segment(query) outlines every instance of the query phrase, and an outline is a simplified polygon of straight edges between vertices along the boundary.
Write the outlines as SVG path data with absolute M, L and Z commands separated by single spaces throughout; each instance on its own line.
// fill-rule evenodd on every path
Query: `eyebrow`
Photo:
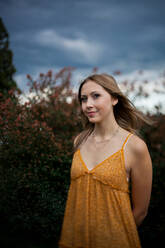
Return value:
M 97 91 L 93 91 L 89 94 L 98 93 Z M 83 96 L 87 96 L 85 95 L 81 95 L 81 97 Z

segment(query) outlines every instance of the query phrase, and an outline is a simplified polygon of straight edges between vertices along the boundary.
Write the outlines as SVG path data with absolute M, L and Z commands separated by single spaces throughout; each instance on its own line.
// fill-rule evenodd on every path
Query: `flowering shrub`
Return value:
M 73 138 L 80 128 L 78 120 L 77 103 L 75 96 L 70 87 L 70 83 L 71 69 L 65 68 L 56 74 L 54 80 L 51 70 L 45 75 L 41 73 L 37 84 L 29 75 L 28 78 L 30 87 L 29 91 L 36 94 L 22 105 L 18 101 L 14 101 L 15 91 L 9 91 L 9 97 L 4 99 L 1 94 L 0 107 L 0 191 L 1 196 L 0 211 L 13 225 L 13 230 L 21 227 L 31 230 L 35 230 L 42 233 L 43 236 L 47 237 L 53 234 L 57 228 L 57 222 L 60 229 L 59 221 L 61 221 L 60 217 L 63 213 L 64 206 L 69 182 L 69 168 L 71 164 L 72 148 Z M 71 103 L 66 102 L 69 95 L 73 99 Z M 60 84 L 57 84 L 57 80 L 61 80 Z

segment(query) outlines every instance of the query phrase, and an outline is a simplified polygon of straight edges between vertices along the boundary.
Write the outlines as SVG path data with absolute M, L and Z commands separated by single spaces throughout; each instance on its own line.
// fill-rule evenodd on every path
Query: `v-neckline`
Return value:
M 81 154 L 80 148 L 79 150 L 78 148 L 79 155 L 82 162 L 84 166 L 88 172 L 92 172 L 94 170 L 98 167 L 100 166 L 106 161 L 118 153 L 122 151 L 122 148 L 120 149 L 109 156 L 101 162 L 95 165 L 92 169 L 88 169 L 88 168 Z

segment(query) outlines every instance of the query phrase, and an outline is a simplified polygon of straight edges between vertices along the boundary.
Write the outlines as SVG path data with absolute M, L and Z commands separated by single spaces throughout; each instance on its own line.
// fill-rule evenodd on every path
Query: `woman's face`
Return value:
M 94 82 L 94 81 L 89 80 L 82 86 L 81 91 L 81 99 L 82 105 L 81 103 L 82 110 L 84 114 L 89 120 L 91 122 L 96 123 L 94 122 L 99 122 L 106 118 L 111 114 L 112 114 L 113 109 L 113 105 L 115 105 L 118 101 L 118 99 L 114 99 L 102 86 Z

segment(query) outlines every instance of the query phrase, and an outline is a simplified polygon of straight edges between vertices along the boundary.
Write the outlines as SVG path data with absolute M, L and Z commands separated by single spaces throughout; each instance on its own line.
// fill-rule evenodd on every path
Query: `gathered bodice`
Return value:
M 96 165 L 93 169 L 89 170 L 86 165 L 82 157 L 80 149 L 77 150 L 74 155 L 73 158 L 71 170 L 71 180 L 75 180 L 82 176 L 88 175 L 93 177 L 93 179 L 98 180 L 104 184 L 106 184 L 110 186 L 115 189 L 120 190 L 125 192 L 129 192 L 129 185 L 126 172 L 124 154 L 124 146 L 128 138 L 128 137 L 133 134 L 129 134 L 122 147 L 122 148 L 105 159 L 100 163 Z

